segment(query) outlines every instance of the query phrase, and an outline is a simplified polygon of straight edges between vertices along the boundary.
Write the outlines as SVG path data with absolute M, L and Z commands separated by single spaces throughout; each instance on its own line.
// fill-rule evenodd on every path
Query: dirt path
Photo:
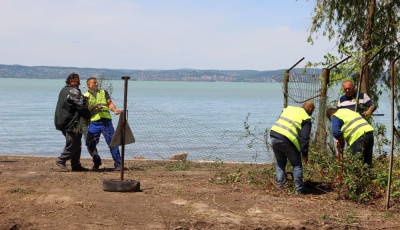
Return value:
M 119 179 L 120 173 L 107 168 L 97 172 L 60 172 L 54 164 L 55 158 L 0 155 L 0 229 L 396 229 L 400 228 L 398 208 L 390 213 L 383 212 L 384 200 L 376 200 L 376 204 L 362 205 L 337 199 L 337 193 L 333 190 L 325 191 L 321 188 L 307 195 L 297 195 L 277 190 L 272 181 L 265 187 L 255 185 L 248 175 L 252 172 L 261 171 L 267 165 L 231 164 L 219 162 L 207 163 L 130 160 L 126 161 L 125 178 L 139 180 L 143 191 L 135 193 L 115 193 L 102 191 L 102 179 Z M 92 165 L 90 159 L 82 159 L 82 164 L 88 168 Z M 111 160 L 105 160 L 103 167 L 112 167 Z

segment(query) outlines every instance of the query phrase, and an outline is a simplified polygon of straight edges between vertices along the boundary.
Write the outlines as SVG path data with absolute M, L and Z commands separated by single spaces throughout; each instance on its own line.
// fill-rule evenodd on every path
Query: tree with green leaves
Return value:
M 317 0 L 312 15 L 312 24 L 308 41 L 313 45 L 313 36 L 316 36 L 319 32 L 331 39 L 336 38 L 339 47 L 338 51 L 340 55 L 345 55 L 349 54 L 348 46 L 352 52 L 362 51 L 361 62 L 360 66 L 363 66 L 371 57 L 376 50 L 383 46 L 388 46 L 371 62 L 371 66 L 367 65 L 363 72 L 361 90 L 371 96 L 374 100 L 378 99 L 377 88 L 376 81 L 382 80 L 387 82 L 387 75 L 383 74 L 388 68 L 389 62 L 399 55 L 400 39 L 399 40 L 400 26 L 400 0 L 395 0 Z M 353 73 L 352 79 L 358 80 L 359 75 Z

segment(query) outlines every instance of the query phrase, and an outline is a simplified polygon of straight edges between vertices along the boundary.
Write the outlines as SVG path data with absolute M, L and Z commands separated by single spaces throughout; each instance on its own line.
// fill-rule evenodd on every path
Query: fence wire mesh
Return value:
M 320 107 L 320 101 L 321 97 L 322 87 L 321 81 L 322 81 L 321 71 L 316 69 L 308 69 L 304 70 L 294 69 L 289 74 L 289 80 L 287 84 L 287 105 L 301 107 L 305 101 L 310 100 L 314 103 L 315 107 L 314 112 L 311 117 L 312 121 L 312 129 L 311 138 L 315 139 L 317 130 L 319 125 L 324 127 L 319 128 L 329 131 L 330 128 L 329 121 L 330 120 L 324 119 L 325 113 L 320 113 L 320 109 L 324 109 Z M 284 74 L 275 78 L 278 81 L 282 82 L 282 87 L 284 90 Z M 328 90 L 326 97 L 327 98 L 326 102 L 330 103 L 331 99 L 330 95 L 332 92 Z M 325 122 L 318 124 L 320 120 Z
M 182 152 L 188 153 L 188 160 L 198 160 L 254 162 L 261 163 L 273 161 L 273 154 L 267 150 L 265 143 L 261 140 L 264 137 L 258 133 L 259 140 L 251 143 L 251 148 L 249 147 L 250 139 L 242 138 L 246 133 L 244 129 L 240 131 L 234 130 L 224 130 L 220 128 L 210 127 L 199 123 L 198 121 L 177 116 L 155 108 L 138 101 L 128 101 L 127 106 L 128 113 L 127 117 L 128 123 L 136 139 L 136 143 L 125 146 L 125 155 L 126 159 L 134 158 L 157 159 L 168 159 L 169 156 Z M 321 87 L 320 78 L 320 72 L 314 72 L 292 71 L 290 74 L 290 80 L 288 86 L 288 105 L 296 106 L 300 106 L 307 100 L 312 100 L 317 108 L 312 117 L 314 124 L 317 120 Z M 102 135 L 98 147 L 98 152 L 100 156 L 109 158 L 111 155 Z M 116 129 L 119 118 L 113 114 L 113 124 Z M 113 101 L 118 108 L 123 108 L 122 101 Z M 275 80 L 283 82 L 283 75 L 275 77 Z M 112 91 L 112 86 L 110 87 L 105 81 L 106 90 Z M 315 124 L 312 131 L 315 132 Z
M 289 74 L 289 80 L 287 88 L 288 90 L 287 98 L 287 102 L 288 106 L 294 106 L 301 107 L 305 101 L 309 100 L 313 101 L 315 107 L 315 111 L 312 117 L 313 121 L 317 119 L 318 115 L 318 111 L 321 93 L 321 71 L 319 70 L 308 69 L 303 71 L 304 70 L 293 69 Z M 284 76 L 283 74 L 275 77 L 275 80 L 282 83 L 282 89 L 284 86 L 283 84 Z
M 232 161 L 265 163 L 272 160 L 265 151 L 266 147 L 264 143 L 256 143 L 250 149 L 248 146 L 248 139 L 240 140 L 246 131 L 228 130 L 224 130 L 220 128 L 211 127 L 201 124 L 195 120 L 180 117 L 152 107 L 136 101 L 127 101 L 127 121 L 134 135 L 136 142 L 125 146 L 125 159 L 137 158 L 154 159 L 168 159 L 171 155 L 183 152 L 188 153 L 188 160 Z M 110 158 L 110 151 L 102 135 L 100 141 L 97 147 L 99 155 L 103 158 Z M 113 115 L 113 119 L 114 129 L 118 124 L 118 117 Z M 113 101 L 118 108 L 123 108 L 122 103 Z

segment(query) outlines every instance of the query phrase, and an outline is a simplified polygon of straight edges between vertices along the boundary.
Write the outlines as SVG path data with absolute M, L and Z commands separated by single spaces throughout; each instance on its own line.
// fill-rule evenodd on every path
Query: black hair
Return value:
M 66 83 L 69 85 L 71 81 L 77 78 L 79 78 L 79 75 L 73 72 L 70 74 L 69 74 L 66 80 Z

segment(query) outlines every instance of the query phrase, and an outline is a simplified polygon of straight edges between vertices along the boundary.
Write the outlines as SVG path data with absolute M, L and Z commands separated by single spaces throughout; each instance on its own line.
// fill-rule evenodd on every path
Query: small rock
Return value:
M 169 159 L 170 160 L 186 160 L 187 158 L 188 153 L 186 152 L 181 152 L 170 156 Z

